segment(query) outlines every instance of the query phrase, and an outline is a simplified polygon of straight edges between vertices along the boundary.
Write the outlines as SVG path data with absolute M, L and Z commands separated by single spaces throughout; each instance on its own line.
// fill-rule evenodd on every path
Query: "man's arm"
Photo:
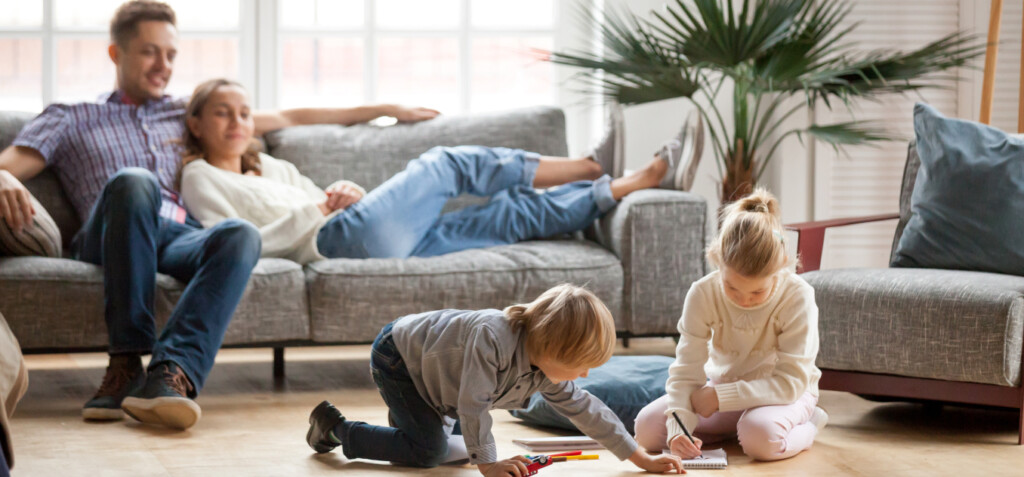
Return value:
M 45 160 L 39 152 L 32 148 L 20 146 L 10 146 L 0 153 L 0 219 L 6 220 L 7 224 L 13 229 L 18 232 L 31 221 L 34 214 L 34 210 L 31 203 L 31 195 L 22 182 L 39 174 L 46 166 Z
M 254 114 L 255 128 L 255 134 L 260 135 L 283 128 L 300 125 L 321 124 L 338 124 L 346 126 L 366 122 L 384 116 L 391 116 L 402 122 L 416 122 L 431 119 L 440 114 L 437 110 L 418 107 L 407 107 L 399 105 L 383 104 L 363 106 L 351 108 L 303 108 L 278 111 L 258 112 Z

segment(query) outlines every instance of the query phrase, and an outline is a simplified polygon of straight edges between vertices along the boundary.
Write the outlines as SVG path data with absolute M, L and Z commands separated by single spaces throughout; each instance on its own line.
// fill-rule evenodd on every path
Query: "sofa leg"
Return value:
M 1019 411 L 1018 436 L 1018 445 L 1024 445 L 1024 406 Z
M 630 337 L 628 336 L 623 336 L 622 339 L 622 343 L 624 348 L 629 348 L 630 342 Z
M 276 379 L 283 379 L 285 375 L 284 347 L 273 347 L 273 377 Z

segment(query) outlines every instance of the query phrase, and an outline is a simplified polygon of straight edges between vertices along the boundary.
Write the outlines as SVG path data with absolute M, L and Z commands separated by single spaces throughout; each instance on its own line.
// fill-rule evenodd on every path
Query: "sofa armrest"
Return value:
M 825 232 L 828 228 L 874 222 L 899 219 L 899 214 L 883 214 L 879 215 L 806 222 L 786 225 L 786 230 L 798 232 L 797 252 L 800 261 L 797 272 L 799 273 L 819 270 L 823 251 Z
M 588 236 L 615 254 L 621 261 L 624 276 L 622 321 L 627 327 L 626 331 L 635 336 L 675 334 L 676 325 L 681 314 L 683 302 L 691 284 L 706 273 L 704 254 L 707 231 L 707 204 L 704 198 L 692 193 L 663 190 L 643 190 L 628 195 L 613 209 L 588 230 Z

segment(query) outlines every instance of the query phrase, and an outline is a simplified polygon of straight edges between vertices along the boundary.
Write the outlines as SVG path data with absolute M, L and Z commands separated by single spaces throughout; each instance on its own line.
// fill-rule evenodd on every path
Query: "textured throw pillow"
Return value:
M 36 199 L 32 197 L 32 202 L 35 212 L 32 223 L 24 227 L 19 233 L 15 233 L 8 225 L 5 219 L 0 219 L 0 256 L 41 256 L 59 258 L 62 253 L 62 243 L 60 231 L 53 220 L 44 208 Z
M 944 117 L 932 107 L 920 103 L 915 106 L 914 119 L 917 147 L 921 162 L 911 200 L 911 216 L 899 241 L 892 267 L 932 268 L 983 271 L 1024 276 L 1024 139 L 978 123 Z
M 576 384 L 602 401 L 618 416 L 630 434 L 634 434 L 634 422 L 641 409 L 651 402 L 665 394 L 665 384 L 668 377 L 668 367 L 675 359 L 663 356 L 615 356 L 602 366 L 592 370 L 587 377 L 575 380 Z M 510 411 L 512 415 L 533 424 L 576 431 L 577 429 L 569 420 L 557 412 L 541 397 L 540 393 L 534 393 L 526 409 Z

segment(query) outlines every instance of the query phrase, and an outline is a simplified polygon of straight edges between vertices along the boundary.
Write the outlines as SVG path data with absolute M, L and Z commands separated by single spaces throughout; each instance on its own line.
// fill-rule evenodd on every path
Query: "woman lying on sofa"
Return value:
M 433 256 L 473 248 L 488 247 L 581 230 L 617 204 L 618 200 L 631 192 L 659 186 L 664 177 L 673 177 L 673 165 L 679 163 L 679 141 L 668 141 L 645 168 L 626 177 L 610 179 L 593 157 L 573 159 L 546 157 L 522 150 L 476 146 L 435 147 L 411 162 L 403 170 L 369 193 L 355 183 L 341 180 L 322 190 L 289 163 L 258 152 L 253 137 L 254 127 L 246 91 L 234 81 L 219 79 L 205 82 L 196 88 L 186 112 L 187 128 L 179 189 L 187 209 L 207 228 L 229 217 L 246 219 L 258 227 L 262 238 L 262 257 L 287 258 L 302 263 L 328 258 L 396 258 Z M 490 197 L 490 202 L 441 215 L 446 201 L 463 193 Z

